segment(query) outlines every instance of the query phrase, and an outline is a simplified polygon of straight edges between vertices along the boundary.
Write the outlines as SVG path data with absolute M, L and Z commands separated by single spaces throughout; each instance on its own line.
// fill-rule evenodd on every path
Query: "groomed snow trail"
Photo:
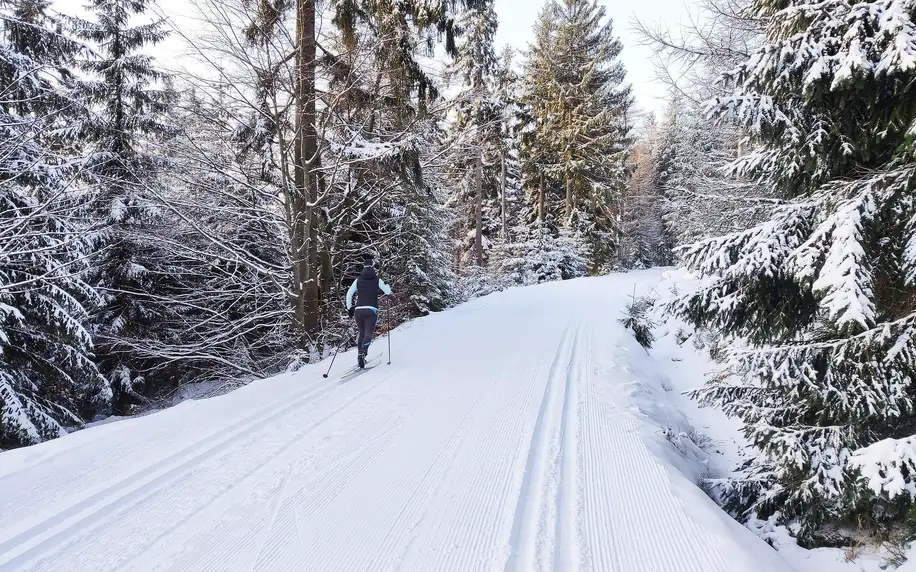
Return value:
M 157 414 L 94 427 L 39 446 L 0 454 L 0 571 L 216 571 L 619 572 L 772 572 L 790 569 L 773 550 L 727 516 L 658 452 L 657 431 L 634 404 L 634 387 L 654 383 L 651 358 L 617 321 L 634 288 L 645 293 L 660 280 L 660 273 L 650 271 L 509 290 L 409 324 L 393 333 L 394 360 L 347 380 L 321 378 L 326 363 L 259 382 L 215 399 L 188 402 Z M 352 353 L 338 356 L 337 375 L 346 370 L 356 358 Z M 384 338 L 371 351 L 384 351 Z

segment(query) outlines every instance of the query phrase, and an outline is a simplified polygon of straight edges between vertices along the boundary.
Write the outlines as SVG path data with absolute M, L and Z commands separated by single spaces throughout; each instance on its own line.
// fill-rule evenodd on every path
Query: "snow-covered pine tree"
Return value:
M 404 319 L 440 310 L 453 303 L 455 284 L 446 232 L 451 224 L 451 213 L 444 208 L 441 181 L 441 135 L 438 125 L 439 110 L 429 106 L 438 99 L 435 83 L 420 69 L 402 69 L 425 53 L 424 31 L 414 29 L 407 21 L 375 9 L 363 14 L 370 25 L 358 28 L 359 33 L 349 38 L 346 26 L 332 49 L 339 55 L 330 70 L 333 80 L 326 100 L 329 128 L 324 133 L 326 199 L 331 268 L 342 269 L 328 299 L 327 321 L 341 320 L 344 292 L 361 269 L 360 258 L 365 250 L 379 255 L 385 279 L 395 287 L 394 300 L 385 300 L 389 326 Z M 374 32 L 390 26 L 400 29 L 401 41 L 392 45 L 390 35 Z
M 443 310 L 456 302 L 457 291 L 448 231 L 453 225 L 453 211 L 445 206 L 444 176 L 440 167 L 434 164 L 434 158 L 440 151 L 439 133 L 432 118 L 426 122 L 427 130 L 416 141 L 412 155 L 417 162 L 417 171 L 423 173 L 423 179 L 403 182 L 404 187 L 409 193 L 385 202 L 388 212 L 382 227 L 382 257 L 385 262 L 382 271 L 391 283 L 398 285 L 400 290 L 395 296 L 405 307 L 391 316 L 396 321 Z
M 493 93 L 490 103 L 498 113 L 498 164 L 490 167 L 496 172 L 484 171 L 492 178 L 495 174 L 497 184 L 496 195 L 484 204 L 485 230 L 489 230 L 486 267 L 465 267 L 460 284 L 460 299 L 465 300 L 474 298 L 500 290 L 513 283 L 501 269 L 505 258 L 515 258 L 514 254 L 528 238 L 527 226 L 518 224 L 524 217 L 524 192 L 522 185 L 519 155 L 522 107 L 520 99 L 520 78 L 514 67 L 515 51 L 509 46 L 504 46 L 493 74 Z M 523 238 L 517 243 L 516 230 L 521 230 Z
M 561 229 L 556 235 L 545 225 L 532 230 L 523 225 L 514 232 L 516 239 L 508 243 L 498 245 L 494 252 L 491 271 L 498 283 L 509 285 L 533 285 L 553 281 L 569 280 L 587 275 L 589 270 L 588 252 L 584 249 L 582 240 L 566 229 Z
M 627 188 L 620 200 L 621 219 L 620 226 L 621 239 L 618 254 L 618 259 L 623 267 L 632 268 L 643 268 L 671 264 L 671 238 L 668 233 L 663 220 L 663 208 L 664 204 L 662 190 L 659 184 L 660 175 L 659 170 L 664 168 L 664 159 L 660 157 L 662 149 L 660 138 L 660 132 L 653 115 L 646 120 L 641 136 L 632 148 L 631 161 L 635 166 Z
M 530 125 L 526 127 L 522 153 L 530 202 L 537 207 L 538 220 L 577 231 L 587 243 L 593 272 L 606 269 L 612 264 L 617 244 L 617 201 L 629 176 L 626 161 L 630 127 L 628 113 L 632 100 L 629 86 L 625 85 L 625 70 L 619 59 L 623 44 L 613 36 L 612 22 L 605 18 L 605 10 L 594 0 L 551 0 L 543 7 L 535 27 L 535 39 L 525 65 L 525 98 Z
M 800 522 L 799 537 L 807 542 L 825 520 L 892 522 L 911 511 L 914 482 L 914 384 L 916 373 L 916 117 L 916 3 L 912 0 L 829 1 L 812 4 L 799 0 L 755 0 L 753 9 L 768 21 L 767 42 L 728 77 L 735 92 L 712 102 L 716 113 L 737 119 L 753 136 L 758 148 L 734 162 L 734 171 L 777 189 L 788 202 L 776 208 L 767 221 L 748 230 L 698 242 L 682 250 L 688 265 L 716 279 L 679 303 L 677 310 L 695 324 L 714 327 L 723 334 L 746 336 L 757 348 L 731 353 L 727 375 L 717 376 L 695 394 L 705 402 L 717 404 L 744 422 L 744 432 L 760 453 L 725 492 L 732 507 Z
M 0 448 L 19 447 L 62 435 L 68 427 L 79 426 L 86 400 L 99 391 L 102 381 L 91 358 L 92 341 L 86 329 L 88 310 L 97 300 L 94 290 L 81 279 L 88 245 L 70 222 L 74 209 L 70 184 L 79 164 L 74 151 L 62 135 L 79 106 L 72 98 L 69 69 L 81 46 L 61 32 L 60 23 L 49 14 L 49 2 L 42 0 L 0 0 L 0 223 Z
M 393 151 L 377 155 L 366 166 L 383 164 L 384 168 L 373 172 L 371 176 L 380 184 L 376 189 L 384 188 L 393 181 L 403 184 L 398 190 L 404 192 L 421 189 L 419 163 L 415 154 L 403 153 L 421 125 L 411 124 L 419 119 L 421 123 L 429 105 L 438 95 L 435 83 L 419 62 L 420 55 L 432 56 L 434 47 L 444 36 L 446 53 L 455 56 L 455 15 L 459 7 L 475 8 L 487 0 L 466 0 L 459 2 L 448 0 L 404 0 L 396 2 L 380 2 L 373 0 L 350 0 L 330 4 L 342 48 L 326 60 L 344 59 L 355 48 L 371 46 L 370 73 L 363 80 L 373 87 L 369 90 L 373 97 L 367 114 L 373 119 L 353 131 L 360 143 L 370 143 L 371 148 L 381 143 L 395 143 Z M 309 179 L 308 194 L 318 198 L 324 176 L 333 168 L 332 161 L 312 161 L 313 147 L 320 155 L 322 138 L 315 128 L 309 93 L 315 93 L 314 69 L 301 69 L 299 85 L 307 88 L 295 96 L 306 135 L 303 141 L 303 157 L 308 157 L 308 165 L 299 157 L 294 157 L 293 164 L 311 168 L 322 165 Z M 308 250 L 308 267 L 321 266 L 319 282 L 327 282 L 326 296 L 333 297 L 329 268 L 334 266 L 332 257 Z M 299 42 L 299 61 L 309 67 L 314 66 L 318 38 L 308 29 L 306 38 Z M 298 4 L 299 21 L 313 29 L 318 2 L 307 0 Z M 400 212 L 397 206 L 404 198 L 390 197 L 387 211 L 373 213 L 382 219 L 392 212 Z M 320 236 L 309 236 L 307 243 L 309 249 L 325 244 L 336 244 Z M 307 331 L 317 325 L 306 310 L 304 324 Z M 369 247 L 384 251 L 377 243 L 384 238 L 369 236 Z M 355 118 L 351 117 L 344 122 L 353 127 Z M 353 158 L 353 153 L 344 152 L 343 156 Z M 321 202 L 306 198 L 306 203 Z M 354 149 L 357 154 L 366 150 Z M 384 201 L 378 207 L 385 209 Z M 364 246 L 367 237 L 361 237 Z
M 269 116 L 274 139 L 268 144 L 287 207 L 293 297 L 298 343 L 304 350 L 325 338 L 329 330 L 342 331 L 342 296 L 360 259 L 361 248 L 383 252 L 393 227 L 387 219 L 410 199 L 411 190 L 426 189 L 407 182 L 421 180 L 423 174 L 413 146 L 424 129 L 429 106 L 438 96 L 435 83 L 420 63 L 444 37 L 446 52 L 455 55 L 455 16 L 460 6 L 473 7 L 483 0 L 408 0 L 396 2 L 361 0 L 328 3 L 310 0 L 294 3 L 278 1 L 260 2 L 254 11 L 246 0 L 202 0 L 210 24 L 219 29 L 225 44 L 218 51 L 229 56 L 253 78 L 258 78 L 253 90 L 275 94 Z M 244 18 L 247 42 L 235 46 L 231 22 Z M 281 77 L 296 78 L 292 83 L 276 80 Z M 386 268 L 393 262 L 385 253 Z M 329 20 L 333 26 L 314 25 Z
M 84 255 L 86 251 L 78 230 L 67 225 L 69 209 L 18 191 L 7 179 L 0 179 L 0 255 L 0 387 L 0 449 L 31 444 L 63 435 L 67 428 L 81 425 L 86 403 L 102 389 L 103 381 L 91 358 L 92 340 L 85 327 L 88 321 L 88 310 L 97 300 L 95 291 L 79 277 L 86 267 Z
M 492 0 L 486 0 L 478 6 L 463 10 L 458 19 L 458 52 L 446 72 L 452 81 L 457 81 L 463 88 L 455 97 L 454 117 L 449 129 L 450 133 L 445 145 L 449 148 L 448 172 L 451 190 L 449 204 L 457 213 L 453 230 L 458 247 L 457 257 L 459 267 L 486 266 L 487 253 L 501 228 L 502 157 L 503 107 L 496 96 L 495 75 L 499 63 L 495 52 L 494 41 L 498 23 Z
M 701 239 L 747 229 L 765 220 L 779 200 L 771 196 L 771 189 L 737 173 L 729 171 L 728 166 L 736 157 L 743 134 L 737 126 L 729 122 L 714 122 L 708 119 L 701 108 L 674 97 L 661 129 L 657 152 L 656 185 L 663 196 L 662 208 L 665 225 L 675 245 L 689 244 Z
M 521 79 L 514 68 L 516 52 L 507 44 L 500 53 L 499 62 L 495 74 L 495 95 L 501 110 L 501 183 L 503 187 L 500 191 L 500 241 L 504 243 L 512 238 L 511 229 L 517 225 L 521 208 L 524 202 L 524 191 L 522 186 L 520 152 L 521 124 L 522 108 L 520 91 Z
M 159 265 L 160 258 L 145 238 L 146 227 L 157 214 L 154 198 L 160 159 L 150 151 L 149 141 L 173 131 L 163 122 L 163 116 L 173 98 L 170 91 L 158 87 L 163 75 L 155 69 L 151 56 L 140 53 L 143 48 L 163 40 L 166 34 L 161 21 L 137 24 L 130 20 L 142 16 L 151 6 L 151 0 L 93 0 L 88 7 L 95 20 L 73 19 L 76 35 L 96 48 L 95 56 L 80 59 L 79 66 L 91 78 L 85 81 L 84 95 L 91 107 L 90 113 L 76 128 L 75 136 L 85 143 L 89 157 L 82 175 L 94 194 L 89 210 L 97 228 L 98 254 L 93 263 L 93 281 L 106 297 L 104 303 L 94 319 L 98 364 L 111 389 L 100 397 L 99 408 L 125 412 L 131 403 L 145 400 L 139 391 L 154 392 L 156 387 L 144 386 L 143 366 L 132 346 L 156 335 L 156 325 L 159 319 L 143 301 L 154 295 L 158 283 L 173 281 L 170 270 Z

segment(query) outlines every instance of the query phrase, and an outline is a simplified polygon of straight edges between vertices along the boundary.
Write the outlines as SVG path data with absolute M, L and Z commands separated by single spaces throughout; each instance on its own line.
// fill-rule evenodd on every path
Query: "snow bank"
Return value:
M 741 422 L 726 416 L 718 409 L 699 406 L 683 394 L 701 386 L 708 375 L 718 369 L 718 365 L 708 356 L 713 337 L 703 335 L 681 320 L 665 315 L 661 308 L 671 297 L 691 292 L 700 287 L 701 281 L 684 270 L 667 270 L 651 291 L 659 299 L 654 317 L 658 325 L 655 331 L 657 340 L 651 351 L 657 373 L 665 382 L 664 402 L 654 400 L 661 394 L 657 389 L 644 388 L 645 399 L 640 399 L 647 418 L 663 429 L 680 454 L 671 462 L 686 475 L 714 479 L 728 478 L 753 451 L 741 433 Z M 867 544 L 844 550 L 832 548 L 805 549 L 799 546 L 786 527 L 767 521 L 751 518 L 746 528 L 770 544 L 799 572 L 877 572 L 894 568 L 887 563 L 896 557 L 885 548 Z M 883 441 L 860 453 L 868 466 L 881 466 L 899 458 L 897 447 L 910 447 L 909 443 L 900 444 Z M 869 475 L 871 485 L 876 489 L 901 492 L 895 469 Z M 916 572 L 916 550 L 910 549 L 906 555 L 909 561 L 895 570 L 901 572 Z

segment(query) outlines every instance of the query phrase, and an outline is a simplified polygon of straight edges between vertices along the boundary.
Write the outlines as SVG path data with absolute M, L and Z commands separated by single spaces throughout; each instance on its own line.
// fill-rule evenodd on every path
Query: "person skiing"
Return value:
M 360 277 L 354 280 L 347 293 L 346 306 L 350 318 L 355 318 L 358 330 L 357 340 L 358 352 L 358 366 L 364 369 L 366 357 L 376 326 L 378 311 L 378 301 L 380 293 L 391 296 L 392 290 L 379 276 L 371 254 L 363 255 L 364 265 Z M 357 298 L 354 303 L 354 294 Z

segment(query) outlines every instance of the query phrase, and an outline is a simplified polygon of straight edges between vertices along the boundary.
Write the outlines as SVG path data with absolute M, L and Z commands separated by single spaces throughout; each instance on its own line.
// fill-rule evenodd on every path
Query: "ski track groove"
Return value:
M 577 332 L 570 338 L 571 327 L 567 326 L 549 371 L 541 404 L 529 444 L 529 451 L 510 538 L 510 554 L 505 566 L 505 572 L 531 572 L 539 568 L 538 541 L 542 524 L 543 497 L 548 484 L 550 460 L 546 456 L 550 451 L 550 443 L 555 429 L 554 420 L 558 408 L 556 403 L 563 394 L 558 389 L 557 372 L 564 358 L 572 359 Z
M 457 570 L 471 570 L 471 563 L 466 561 L 467 556 L 482 554 L 485 549 L 496 544 L 498 529 L 492 529 L 489 535 L 482 534 L 482 529 L 475 537 L 476 541 L 471 545 L 474 549 L 463 553 L 466 557 L 455 562 Z M 478 498 L 485 497 L 484 493 L 492 495 L 494 490 L 500 490 L 493 484 L 501 481 L 495 477 L 499 474 L 497 468 L 508 473 L 511 469 L 511 463 L 507 462 L 504 467 L 498 467 L 491 465 L 491 472 L 477 472 L 480 476 L 477 482 L 482 491 Z M 501 500 L 492 504 L 481 502 L 477 503 L 477 510 L 468 516 L 469 523 L 476 522 L 481 513 L 491 506 L 503 507 L 510 488 L 503 485 L 503 492 Z M 528 391 L 523 392 L 526 403 L 530 401 L 531 393 L 536 384 L 538 373 L 542 370 L 546 360 L 538 363 L 532 376 Z M 492 432 L 493 436 L 507 436 L 509 416 L 503 418 L 508 421 Z M 497 446 L 504 443 L 503 439 L 492 439 L 489 447 L 486 452 L 497 450 Z M 450 529 L 450 535 L 456 535 L 459 521 L 455 518 Z M 447 558 L 442 567 L 449 567 L 452 563 L 452 558 Z M 503 478 L 501 482 L 505 483 L 508 479 Z M 507 412 L 513 410 L 506 407 Z M 483 458 L 491 458 L 485 454 Z M 514 397 L 521 392 L 515 392 Z M 510 457 L 507 461 L 511 461 Z
M 189 421 L 195 426 L 190 428 L 184 423 L 175 423 L 173 430 L 159 432 L 140 445 L 131 439 L 133 427 L 142 417 L 117 422 L 119 428 L 123 423 L 125 430 L 109 436 L 123 443 L 122 447 L 109 451 L 96 462 L 79 466 L 75 471 L 73 465 L 68 466 L 69 479 L 61 481 L 59 473 L 54 472 L 39 480 L 28 482 L 29 489 L 17 498 L 20 504 L 0 504 L 0 514 L 14 514 L 15 510 L 41 499 L 53 499 L 58 504 L 62 492 L 65 494 L 71 479 L 91 477 L 96 473 L 103 475 L 94 482 L 101 482 L 103 486 L 94 488 L 104 491 L 155 467 L 168 460 L 209 442 L 223 433 L 249 421 L 259 419 L 259 415 L 274 410 L 303 392 L 316 391 L 329 384 L 325 380 L 319 379 L 305 385 L 294 385 L 263 407 L 229 424 L 212 423 L 210 419 L 190 418 L 179 421 Z M 85 440 L 73 447 L 38 460 L 33 464 L 26 464 L 0 477 L 0 488 L 9 480 L 22 472 L 59 465 L 66 465 L 69 458 L 73 457 L 80 463 L 85 462 L 79 453 L 93 441 Z M 157 459 L 137 458 L 145 451 L 155 451 L 174 442 L 185 442 L 183 447 Z M 180 418 L 197 408 L 198 402 L 190 401 L 158 414 Z M 196 438 L 191 443 L 183 441 L 189 429 L 193 429 L 192 433 Z M 0 533 L 4 532 L 3 527 L 4 522 L 0 522 Z M 79 432 L 75 437 L 85 437 Z M 103 427 L 109 431 L 115 428 Z M 119 470 L 122 466 L 127 472 Z M 34 519 L 38 515 L 29 515 Z
M 334 418 L 342 425 L 344 421 L 337 418 L 346 410 L 350 411 L 349 405 L 374 389 L 382 387 L 382 382 L 396 374 L 392 374 L 372 381 L 369 387 L 342 407 L 311 425 L 307 431 L 298 435 L 294 441 L 287 444 L 287 448 L 293 447 L 296 454 L 290 467 L 290 480 L 301 465 L 301 458 L 315 459 L 320 453 L 329 453 L 331 460 L 324 464 L 322 478 L 328 478 L 351 469 L 365 459 L 365 454 L 373 452 L 369 445 L 380 439 L 391 442 L 398 434 L 397 418 L 372 415 L 378 411 L 369 404 L 364 404 L 367 410 L 365 415 L 357 420 L 357 424 L 347 423 L 357 428 L 354 432 L 349 434 L 338 432 L 318 442 L 304 442 L 317 430 Z M 201 552 L 194 549 L 194 562 L 202 562 L 200 570 L 224 570 L 230 557 L 223 551 L 220 542 L 204 543 L 209 548 Z M 227 495 L 242 497 L 242 506 L 254 496 L 256 502 L 260 497 L 257 486 L 264 482 L 256 482 L 242 491 L 230 486 L 220 498 Z M 216 528 L 208 529 L 207 536 L 213 538 L 232 535 L 238 524 L 234 519 L 217 523 Z M 277 514 L 257 513 L 258 502 L 246 504 L 254 504 L 255 515 L 260 519 L 268 519 L 275 526 L 284 504 L 289 503 L 289 498 L 283 498 L 285 502 L 278 505 Z M 331 446 L 330 440 L 341 435 L 361 444 L 353 449 Z M 258 569 L 266 545 L 270 543 L 271 535 L 265 542 L 265 546 L 258 547 L 252 569 Z M 219 520 L 224 509 L 218 504 L 209 518 Z M 247 544 L 251 539 L 249 534 L 235 540 L 235 545 Z M 320 451 L 310 451 L 311 455 L 306 456 L 304 450 L 310 447 L 327 449 Z M 185 546 L 170 549 L 180 554 Z M 245 477 L 246 481 L 256 475 L 260 469 Z M 345 451 L 334 458 L 334 451 Z M 251 520 L 251 514 L 246 512 L 246 520 Z M 213 499 L 206 508 L 214 504 L 217 499 Z M 198 511 L 191 517 L 201 517 Z M 375 423 L 362 423 L 368 419 Z M 175 531 L 169 531 L 173 536 Z M 244 552 L 239 557 L 244 557 Z
M 0 569 L 23 570 L 16 567 L 39 561 L 53 548 L 73 543 L 73 536 L 79 537 L 89 531 L 111 512 L 119 514 L 135 507 L 157 495 L 168 485 L 176 482 L 198 469 L 201 462 L 215 457 L 239 445 L 238 440 L 246 437 L 250 438 L 266 429 L 265 420 L 279 420 L 298 412 L 299 408 L 306 404 L 319 405 L 321 401 L 309 401 L 314 397 L 321 397 L 337 387 L 335 383 L 331 382 L 297 397 L 292 401 L 284 400 L 285 406 L 267 415 L 262 415 L 264 408 L 234 425 L 239 430 L 223 438 L 198 454 L 185 458 L 194 446 L 186 448 L 154 466 L 155 473 L 138 477 L 134 474 L 134 483 L 129 483 L 129 477 L 119 479 L 115 489 L 128 488 L 119 496 L 97 504 L 89 503 L 81 517 L 78 513 L 67 522 L 62 522 L 48 527 L 52 532 L 48 534 L 39 533 L 19 541 L 18 553 L 12 556 L 0 554 L 0 558 L 7 557 L 5 561 L 0 561 Z M 309 426 L 308 431 L 298 437 L 297 441 L 379 385 L 388 377 L 368 386 L 344 403 L 341 407 Z M 178 457 L 181 461 L 165 468 L 167 462 Z M 16 542 L 22 535 L 10 539 L 7 543 Z M 80 505 L 101 495 L 97 494 Z M 110 494 L 114 491 L 110 489 L 102 492 Z M 123 487 L 124 483 L 135 485 Z M 24 546 L 25 542 L 32 546 Z M 220 495 L 210 501 L 215 501 Z
M 578 400 L 579 365 L 581 358 L 581 328 L 574 342 L 569 365 L 567 369 L 563 408 L 560 424 L 559 469 L 554 553 L 553 558 L 553 569 L 557 572 L 577 572 L 579 564 L 578 545 L 577 541 L 578 529 L 576 516 L 578 497 L 577 461 L 578 445 L 578 419 L 579 415 Z
M 440 416 L 433 423 L 434 428 L 428 439 L 423 439 L 408 463 L 402 464 L 392 477 L 386 480 L 390 488 L 375 492 L 396 515 L 392 522 L 387 519 L 371 520 L 375 522 L 384 522 L 389 531 L 376 540 L 366 539 L 367 545 L 372 547 L 371 552 L 384 555 L 398 547 L 396 543 L 386 544 L 399 537 L 391 535 L 391 531 L 404 525 L 404 520 L 412 521 L 408 517 L 424 510 L 421 500 L 435 495 L 435 489 L 418 498 L 418 492 L 423 490 L 425 484 L 442 476 L 450 465 L 441 461 L 450 459 L 447 453 L 452 447 L 459 446 L 468 429 L 467 422 L 480 400 L 496 382 L 490 379 L 488 383 L 484 383 L 477 397 L 470 400 L 466 388 L 457 392 L 452 398 L 470 401 L 469 405 L 462 405 L 457 411 L 467 410 L 461 418 L 453 421 L 455 429 L 446 435 L 437 435 L 435 430 L 444 425 L 448 427 L 447 421 Z M 354 552 L 338 565 L 344 570 L 376 570 L 360 561 L 367 555 Z M 399 500 L 398 492 L 403 489 L 403 483 L 417 483 L 403 501 Z M 326 558 L 326 563 L 316 562 L 316 569 L 328 569 L 332 564 L 330 558 Z M 453 391 L 459 389 L 447 383 L 442 375 L 440 382 L 448 385 L 444 391 Z M 440 401 L 442 396 L 430 391 L 430 401 Z M 377 509 L 366 504 L 366 509 L 371 512 Z M 364 488 L 360 487 L 354 494 L 362 493 Z M 449 406 L 449 412 L 455 411 L 455 406 Z M 419 424 L 423 418 L 419 418 L 414 421 Z M 390 512 L 382 509 L 381 514 Z M 404 503 L 397 511 L 400 502 Z M 504 363 L 497 374 L 504 368 Z M 334 536 L 332 529 L 330 536 Z
M 472 500 L 459 504 L 452 519 L 447 518 L 451 514 L 439 512 L 434 524 L 429 524 L 420 536 L 414 537 L 397 562 L 398 567 L 391 567 L 386 570 L 468 570 L 481 569 L 481 562 L 474 563 L 473 559 L 480 559 L 500 542 L 501 527 L 474 527 L 475 522 L 487 522 L 483 517 L 487 510 L 499 510 L 506 505 L 511 491 L 510 478 L 514 459 L 507 456 L 503 464 L 489 463 L 483 469 L 467 473 L 476 460 L 493 458 L 489 453 L 506 449 L 502 448 L 513 435 L 518 435 L 517 442 L 523 437 L 520 424 L 525 420 L 513 412 L 527 410 L 539 380 L 539 374 L 544 368 L 549 358 L 543 357 L 517 371 L 516 378 L 529 380 L 527 384 L 503 383 L 501 387 L 508 395 L 490 402 L 491 425 L 481 423 L 476 430 L 484 437 L 480 448 L 472 448 L 464 454 L 472 458 L 466 463 L 456 463 L 442 485 L 455 487 L 455 495 L 466 493 L 463 497 Z M 467 550 L 437 551 L 431 547 L 445 546 L 449 541 L 460 546 L 463 542 Z M 520 399 L 523 403 L 523 408 L 509 407 Z M 431 556 L 436 556 L 433 563 L 424 565 Z

